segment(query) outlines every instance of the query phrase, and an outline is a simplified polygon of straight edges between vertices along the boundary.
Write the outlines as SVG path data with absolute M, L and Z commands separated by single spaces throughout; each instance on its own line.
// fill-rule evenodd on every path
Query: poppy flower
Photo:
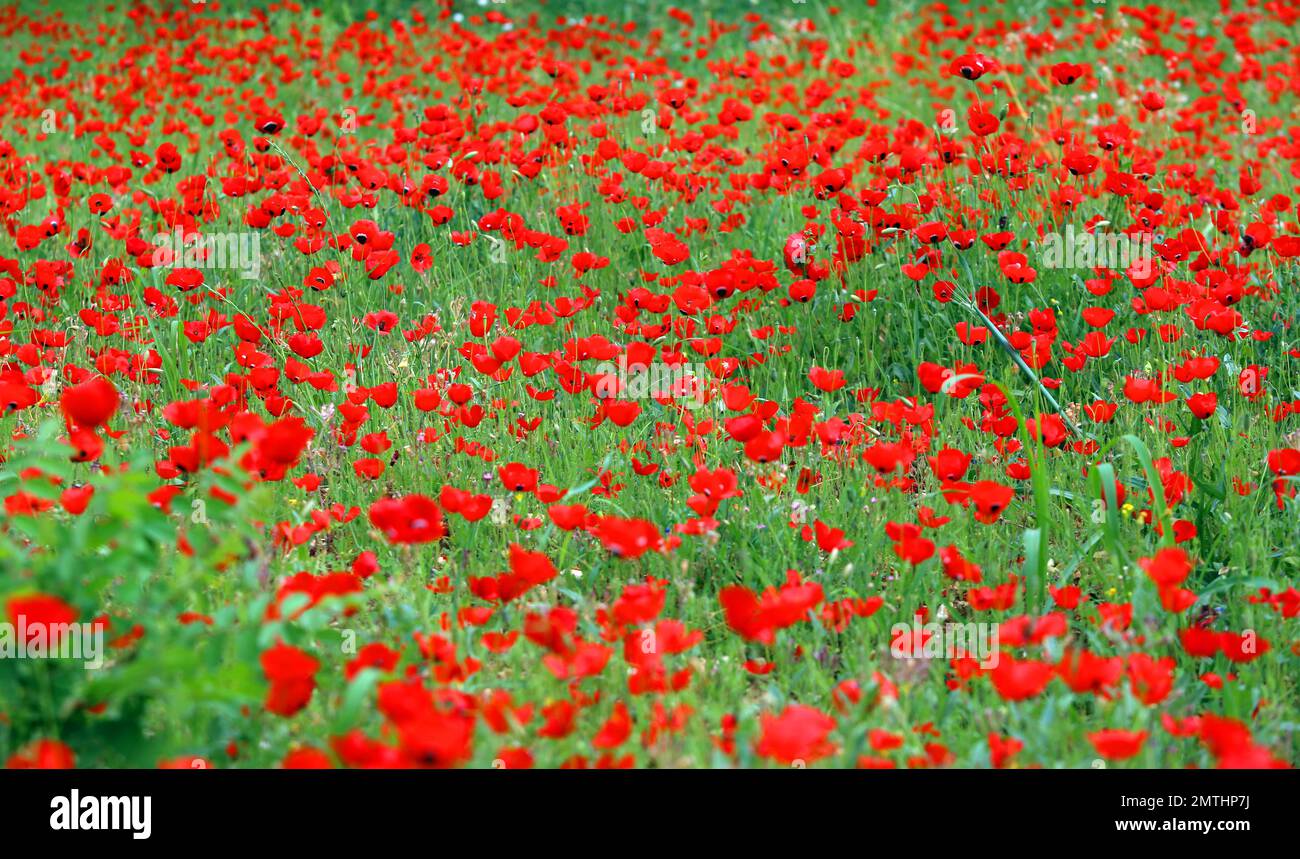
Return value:
M 320 665 L 318 660 L 297 648 L 281 643 L 263 652 L 260 660 L 263 671 L 269 683 L 265 706 L 268 711 L 284 717 L 293 715 L 308 705 L 316 686 L 315 675 Z
M 769 586 L 760 596 L 744 586 L 737 585 L 724 588 L 719 592 L 718 598 L 724 609 L 728 625 L 744 638 L 768 644 L 774 642 L 776 631 L 806 620 L 811 609 L 823 601 L 823 589 L 818 583 L 804 583 L 797 571 L 789 570 L 785 584 L 778 588 Z
M 1021 701 L 1041 694 L 1054 675 L 1053 667 L 1047 664 L 1031 660 L 1017 660 L 1004 655 L 990 674 L 992 681 L 999 696 L 1008 701 Z
M 65 389 L 60 398 L 60 405 L 69 422 L 84 429 L 95 429 L 107 423 L 117 411 L 121 399 L 117 389 L 106 377 L 96 375 L 78 384 Z
M 389 542 L 399 544 L 417 544 L 438 541 L 445 533 L 442 511 L 432 499 L 419 494 L 411 494 L 397 498 L 386 498 L 373 502 L 369 509 L 369 521 L 382 532 Z
M 76 767 L 74 751 L 67 745 L 59 740 L 41 739 L 31 743 L 10 756 L 4 765 L 10 769 L 72 769 Z
M 836 720 L 815 708 L 794 703 L 777 714 L 766 713 L 760 718 L 761 733 L 754 749 L 758 755 L 788 766 L 809 764 L 836 753 L 837 747 L 829 739 L 829 735 L 836 727 Z
M 984 524 L 992 524 L 997 522 L 1015 495 L 1015 489 L 989 481 L 979 481 L 968 488 L 968 496 L 975 505 L 976 511 L 975 516 L 976 520 Z
M 1116 729 L 1108 729 L 1087 734 L 1087 738 L 1099 755 L 1106 760 L 1119 761 L 1130 759 L 1140 753 L 1149 735 L 1147 731 L 1132 731 Z
M 629 519 L 613 516 L 601 516 L 590 528 L 590 532 L 602 545 L 608 551 L 616 557 L 627 560 L 638 558 L 647 552 L 659 551 L 662 547 L 662 540 L 659 530 L 651 522 L 641 519 Z
M 79 614 L 75 608 L 57 596 L 40 593 L 11 597 L 6 602 L 6 611 L 9 623 L 15 628 L 25 628 L 29 643 L 35 637 L 41 637 L 50 648 L 58 647 L 62 632 L 77 621 Z

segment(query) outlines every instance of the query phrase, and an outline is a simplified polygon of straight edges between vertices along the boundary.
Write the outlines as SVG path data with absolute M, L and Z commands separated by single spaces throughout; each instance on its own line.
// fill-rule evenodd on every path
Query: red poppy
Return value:
M 316 686 L 315 675 L 320 665 L 318 660 L 297 648 L 281 643 L 263 652 L 260 660 L 263 671 L 270 684 L 265 703 L 266 710 L 281 716 L 291 716 L 308 705 Z
M 369 510 L 369 521 L 383 533 L 390 543 L 415 544 L 437 541 L 445 534 L 442 511 L 432 499 L 416 493 L 397 498 L 385 498 L 372 503 Z
M 1129 759 L 1140 753 L 1149 735 L 1147 731 L 1132 731 L 1116 729 L 1108 729 L 1088 734 L 1088 739 L 1101 757 L 1108 760 L 1120 761 Z
M 778 714 L 764 714 L 761 718 L 761 734 L 755 748 L 757 754 L 785 765 L 803 766 L 832 755 L 837 751 L 836 745 L 829 740 L 829 735 L 836 727 L 836 720 L 811 706 L 795 704 L 787 707 Z
M 60 405 L 69 422 L 84 429 L 94 429 L 107 423 L 117 411 L 120 401 L 120 396 L 115 386 L 104 376 L 93 376 L 86 381 L 65 389 L 60 398 Z

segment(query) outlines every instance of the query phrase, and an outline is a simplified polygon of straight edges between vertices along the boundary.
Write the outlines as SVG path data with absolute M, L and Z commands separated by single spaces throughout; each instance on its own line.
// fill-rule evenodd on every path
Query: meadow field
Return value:
M 1201 2 L 505 2 L 146 2 L 0 5 L 0 738 L 7 767 L 1288 768 L 1300 758 L 1300 111 L 1300 6 L 1293 0 Z

